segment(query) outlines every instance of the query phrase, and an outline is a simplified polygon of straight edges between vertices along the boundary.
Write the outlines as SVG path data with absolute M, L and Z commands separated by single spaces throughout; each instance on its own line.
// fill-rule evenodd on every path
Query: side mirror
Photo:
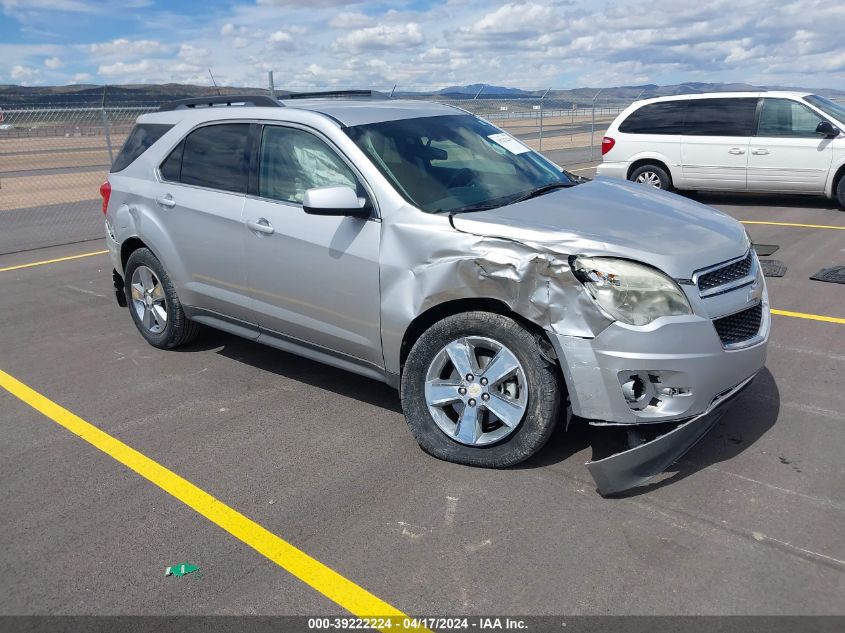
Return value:
M 839 135 L 840 129 L 828 121 L 824 120 L 818 124 L 816 129 L 816 133 L 822 134 L 826 137 L 835 137 Z
M 349 216 L 363 218 L 368 218 L 371 213 L 372 206 L 366 199 L 358 197 L 354 190 L 350 187 L 341 185 L 315 188 L 306 190 L 304 195 L 302 204 L 304 212 L 312 215 L 335 216 Z

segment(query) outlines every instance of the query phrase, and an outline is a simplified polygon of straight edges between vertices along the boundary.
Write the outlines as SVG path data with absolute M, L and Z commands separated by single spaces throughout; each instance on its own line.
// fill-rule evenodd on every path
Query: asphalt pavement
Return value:
M 755 242 L 779 245 L 773 257 L 789 266 L 785 277 L 768 280 L 772 307 L 804 316 L 774 315 L 768 366 L 711 432 L 667 474 L 619 499 L 599 497 L 584 465 L 600 438 L 580 425 L 557 432 L 548 446 L 528 463 L 507 470 L 483 470 L 440 462 L 419 450 L 405 424 L 396 392 L 382 384 L 211 330 L 186 349 L 165 352 L 146 345 L 112 295 L 110 262 L 104 254 L 64 260 L 103 249 L 101 241 L 0 256 L 0 369 L 66 409 L 168 469 L 403 612 L 416 615 L 845 614 L 845 389 L 845 324 L 812 317 L 845 318 L 845 286 L 808 280 L 817 269 L 845 262 L 845 212 L 823 198 L 698 194 L 694 197 L 745 221 L 772 223 L 745 225 Z M 14 396 L 0 388 L 0 614 L 283 614 L 314 615 L 344 613 L 339 605 L 182 502 Z M 184 562 L 200 565 L 201 574 L 165 578 L 165 567 Z M 593 167 L 572 161 L 567 166 L 590 177 Z M 25 268 L 13 267 L 54 258 L 62 261 Z

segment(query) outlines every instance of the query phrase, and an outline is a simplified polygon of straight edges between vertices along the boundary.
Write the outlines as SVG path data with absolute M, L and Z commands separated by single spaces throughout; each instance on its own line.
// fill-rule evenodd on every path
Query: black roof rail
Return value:
M 298 92 L 277 93 L 280 99 L 300 99 L 323 98 L 358 98 L 381 99 L 389 99 L 388 95 L 382 92 L 371 90 L 336 90 L 332 91 Z
M 199 107 L 212 107 L 216 105 L 224 105 L 229 106 L 243 104 L 244 106 L 263 107 L 283 107 L 283 105 L 271 97 L 266 95 L 214 95 L 216 96 L 197 97 L 193 97 L 166 102 L 160 106 L 159 111 L 171 111 L 181 109 L 191 109 Z

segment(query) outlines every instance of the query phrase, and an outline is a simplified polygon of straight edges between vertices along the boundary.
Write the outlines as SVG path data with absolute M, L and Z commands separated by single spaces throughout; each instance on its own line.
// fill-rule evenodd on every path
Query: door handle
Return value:
M 757 155 L 768 155 L 769 153 L 768 149 L 762 148 L 757 148 L 752 151 L 752 154 Z
M 175 207 L 176 203 L 171 194 L 167 194 L 163 196 L 159 196 L 155 198 L 156 202 L 162 207 L 171 208 Z
M 267 219 L 263 218 L 259 218 L 258 220 L 247 220 L 246 224 L 249 229 L 258 233 L 269 235 L 274 233 L 274 229 Z
M 745 150 L 742 149 L 737 147 L 734 147 L 730 149 L 729 148 L 728 153 L 735 155 L 741 155 L 745 153 Z

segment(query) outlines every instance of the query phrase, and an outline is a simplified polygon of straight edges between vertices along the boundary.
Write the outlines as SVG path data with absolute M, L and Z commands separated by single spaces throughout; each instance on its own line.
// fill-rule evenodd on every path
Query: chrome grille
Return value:
M 714 326 L 723 344 L 727 346 L 743 342 L 756 336 L 760 329 L 762 318 L 762 303 L 737 313 L 720 318 L 713 321 Z
M 698 276 L 697 284 L 700 291 L 707 291 L 731 283 L 749 275 L 753 265 L 753 255 L 750 249 L 745 258 L 734 262 L 722 267 L 704 273 Z

